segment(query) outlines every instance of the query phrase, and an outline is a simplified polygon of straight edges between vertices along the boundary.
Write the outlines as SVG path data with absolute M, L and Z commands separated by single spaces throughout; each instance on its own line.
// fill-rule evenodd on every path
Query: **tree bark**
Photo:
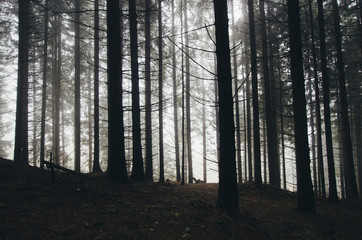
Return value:
M 176 64 L 176 53 L 175 46 L 173 43 L 172 48 L 172 71 L 173 87 L 173 91 L 174 123 L 175 144 L 175 148 L 176 170 L 176 179 L 178 182 L 181 181 L 180 165 L 179 142 L 179 132 L 178 117 L 177 90 L 177 85 Z M 174 43 L 175 35 L 175 6 L 174 0 L 172 0 L 172 39 Z
M 237 56 L 236 49 L 234 49 L 233 56 L 232 55 L 233 61 L 233 76 L 234 80 L 235 98 L 235 118 L 236 130 L 235 128 L 236 134 L 236 154 L 237 164 L 238 182 L 240 183 L 242 182 L 241 155 L 241 145 L 240 124 L 240 115 L 239 106 L 238 81 L 237 60 Z M 236 38 L 235 36 L 236 32 L 234 28 L 235 26 L 235 21 L 234 10 L 233 1 L 231 1 L 231 11 L 233 28 L 232 29 L 232 43 L 234 48 L 236 45 Z
M 138 181 L 144 181 L 145 179 L 143 165 L 140 124 L 140 114 L 139 91 L 139 75 L 138 70 L 139 66 L 138 61 L 138 46 L 137 27 L 137 23 L 136 0 L 129 0 L 129 13 L 130 33 L 131 55 L 131 67 L 132 89 L 132 133 L 133 155 L 133 162 L 131 179 Z
M 100 164 L 99 133 L 99 0 L 95 0 L 94 5 L 95 12 L 94 13 L 94 145 L 93 166 L 93 172 L 101 172 Z
M 260 134 L 259 113 L 258 90 L 257 67 L 257 62 L 256 39 L 255 32 L 254 15 L 254 11 L 253 0 L 248 0 L 249 20 L 250 41 L 251 61 L 252 85 L 252 94 L 253 116 L 253 129 L 254 139 L 253 137 L 254 143 L 254 178 L 255 184 L 258 188 L 262 188 L 261 168 L 261 164 L 260 141 Z
M 318 182 L 318 189 L 317 193 L 323 198 L 326 198 L 324 168 L 323 158 L 322 141 L 321 119 L 320 106 L 319 90 L 318 71 L 317 60 L 315 43 L 314 30 L 314 23 L 312 13 L 312 1 L 310 0 L 309 3 L 310 20 L 311 28 L 311 37 L 312 49 L 313 67 L 314 86 L 315 98 L 315 104 L 316 132 L 317 144 L 316 146 L 317 150 Z
M 297 166 L 298 210 L 305 212 L 310 212 L 315 213 L 315 208 L 313 188 L 311 179 L 309 150 L 307 124 L 305 90 L 304 81 L 302 48 L 299 6 L 299 1 L 293 0 L 288 0 L 287 2 L 289 35 L 290 43 L 291 72 L 293 99 L 294 121 L 295 138 L 296 164 Z
M 188 22 L 188 17 L 187 13 L 188 9 L 187 6 L 188 0 L 185 0 L 184 5 L 184 14 L 185 36 L 185 52 L 186 56 L 185 60 L 186 86 L 186 125 L 187 147 L 188 169 L 188 182 L 191 183 L 193 182 L 193 173 L 192 154 L 191 133 L 191 115 L 190 96 L 191 92 L 190 91 L 190 74 L 189 43 Z
M 238 197 L 235 155 L 235 132 L 233 114 L 232 83 L 230 60 L 229 38 L 227 10 L 227 2 L 222 0 L 214 0 L 215 23 L 216 37 L 216 48 L 217 66 L 218 84 L 219 106 L 219 122 L 220 151 L 219 174 L 219 184 L 217 205 L 221 208 L 231 213 L 237 212 L 239 211 L 238 202 Z
M 45 12 L 45 16 L 44 37 L 43 58 L 43 74 L 42 79 L 43 77 L 42 88 L 42 103 L 41 116 L 40 145 L 40 168 L 44 168 L 45 152 L 45 130 L 46 108 L 46 99 L 47 85 L 48 53 L 48 32 L 49 14 L 47 10 Z M 45 3 L 45 9 L 48 9 L 48 0 L 46 0 Z
M 81 150 L 80 152 L 81 145 L 80 126 L 81 128 L 80 117 L 80 89 L 80 79 L 81 71 L 80 67 L 81 63 L 80 56 L 80 0 L 75 0 L 75 45 L 74 49 L 75 59 L 75 71 L 74 94 L 74 102 L 75 100 L 74 107 L 75 107 L 74 111 L 74 146 L 75 160 L 74 158 L 75 166 L 75 171 L 80 172 L 81 170 Z
M 152 116 L 151 93 L 151 39 L 150 35 L 151 29 L 150 17 L 151 13 L 151 0 L 146 0 L 145 23 L 145 107 L 146 111 L 145 115 L 146 134 L 145 138 L 146 146 L 146 161 L 145 178 L 149 181 L 153 181 L 153 174 L 152 137 Z
M 107 0 L 107 53 L 108 57 L 107 61 L 108 65 L 108 146 L 108 165 L 107 172 L 110 178 L 115 181 L 119 181 L 124 183 L 128 182 L 125 154 L 124 132 L 123 117 L 122 79 L 122 75 L 120 67 L 122 65 L 121 50 L 120 15 L 119 0 Z
M 163 57 L 162 30 L 162 15 L 161 0 L 158 0 L 158 37 L 159 59 L 159 149 L 160 173 L 160 177 L 159 181 L 162 182 L 166 181 L 165 180 L 164 175 L 164 163 L 163 132 L 163 64 Z
M 332 133 L 331 129 L 330 110 L 329 101 L 330 83 L 327 66 L 326 49 L 325 37 L 324 20 L 323 0 L 317 0 L 318 6 L 319 35 L 320 43 L 320 48 L 321 68 L 322 74 L 323 96 L 324 115 L 325 127 L 326 140 L 327 156 L 328 166 L 329 188 L 329 199 L 336 202 L 338 199 L 336 185 L 335 171 L 333 151 Z
M 16 120 L 15 135 L 14 162 L 21 164 L 28 164 L 28 96 L 28 72 L 29 62 L 28 64 L 29 56 L 29 25 L 30 0 L 19 0 L 19 41 L 18 68 L 17 91 Z
M 344 68 L 343 56 L 342 49 L 340 23 L 340 19 L 338 5 L 337 0 L 332 0 L 333 14 L 333 21 L 334 29 L 335 45 L 337 53 L 337 61 L 336 61 L 338 73 L 338 83 L 340 99 L 341 109 L 341 114 L 342 128 L 344 147 L 344 158 L 346 193 L 346 199 L 358 198 L 358 193 L 354 166 L 353 153 L 352 142 L 351 138 L 347 99 L 346 84 Z
M 265 7 L 264 0 L 260 0 L 260 8 L 262 39 L 262 60 L 264 84 L 265 96 L 265 103 L 267 135 L 268 156 L 269 168 L 269 180 L 270 184 L 280 188 L 280 165 L 278 151 L 278 147 L 276 121 L 275 111 L 273 109 L 275 106 L 275 102 L 272 96 L 272 85 L 270 80 L 269 71 L 268 55 L 267 40 L 267 36 L 265 14 Z

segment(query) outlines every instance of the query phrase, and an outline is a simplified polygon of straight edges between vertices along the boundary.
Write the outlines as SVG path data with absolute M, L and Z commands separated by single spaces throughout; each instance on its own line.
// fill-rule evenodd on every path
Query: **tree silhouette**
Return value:
M 230 58 L 228 22 L 227 11 L 227 5 L 226 1 L 220 0 L 214 0 L 215 25 L 216 35 L 216 49 L 217 67 L 218 85 L 219 107 L 219 127 L 220 149 L 219 176 L 219 184 L 217 206 L 230 212 L 234 212 L 239 210 L 238 203 L 238 197 L 237 184 L 235 154 L 235 132 L 233 114 L 232 83 Z
M 295 144 L 297 172 L 298 210 L 305 212 L 315 212 L 315 208 L 313 188 L 311 179 L 308 137 L 307 127 L 306 106 L 305 92 L 303 68 L 302 43 L 301 38 L 301 31 L 299 7 L 299 1 L 293 0 L 288 0 L 287 4 L 288 14 L 288 24 L 290 44 L 291 73 L 293 97 L 294 121 Z

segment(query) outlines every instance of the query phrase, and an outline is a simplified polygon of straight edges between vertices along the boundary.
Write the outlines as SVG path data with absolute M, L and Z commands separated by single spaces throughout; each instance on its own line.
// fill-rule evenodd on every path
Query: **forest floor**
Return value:
M 239 185 L 240 215 L 228 216 L 215 206 L 217 191 L 217 184 L 190 184 L 183 186 L 173 182 L 163 183 L 143 183 L 121 184 L 110 182 L 104 174 L 79 176 L 56 171 L 54 184 L 51 180 L 50 171 L 28 166 L 18 166 L 11 161 L 0 159 L 0 239 L 93 239 L 97 240 L 114 239 L 152 239 L 156 240 L 189 239 L 207 240 L 238 239 L 362 239 L 362 201 L 348 202 L 342 201 L 338 206 L 327 201 L 316 200 L 317 214 L 307 214 L 296 211 L 296 195 L 286 191 L 266 186 L 261 190 L 247 184 Z

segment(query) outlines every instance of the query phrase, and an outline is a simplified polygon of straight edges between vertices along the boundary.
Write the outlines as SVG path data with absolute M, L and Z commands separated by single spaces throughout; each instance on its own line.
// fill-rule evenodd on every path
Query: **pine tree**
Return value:
M 301 23 L 299 9 L 299 1 L 293 0 L 287 0 L 288 20 L 288 24 L 290 45 L 291 73 L 293 98 L 294 120 L 295 142 L 296 160 L 297 170 L 298 210 L 305 212 L 315 212 L 315 208 L 313 188 L 311 179 L 309 150 L 307 124 L 305 92 L 303 68 L 302 43 L 301 38 Z
M 17 91 L 16 117 L 15 136 L 14 162 L 21 164 L 28 164 L 28 87 L 29 43 L 29 20 L 30 4 L 30 0 L 18 0 L 19 8 L 19 41 L 18 68 Z
M 141 181 L 145 180 L 143 164 L 142 151 L 141 139 L 140 118 L 139 90 L 139 74 L 138 70 L 139 66 L 138 61 L 138 46 L 137 27 L 137 23 L 136 0 L 129 0 L 129 15 L 130 33 L 131 55 L 131 61 L 132 95 L 132 128 L 133 162 L 131 178 L 132 180 Z
M 238 197 L 235 155 L 235 134 L 233 114 L 232 83 L 230 60 L 229 35 L 228 27 L 227 6 L 227 2 L 222 0 L 214 0 L 215 23 L 216 37 L 216 49 L 217 65 L 218 85 L 219 107 L 219 126 L 220 148 L 219 177 L 219 184 L 217 205 L 221 208 L 231 213 L 237 212 L 239 211 L 238 202 Z
M 107 52 L 108 58 L 107 62 L 108 66 L 108 146 L 108 164 L 107 173 L 112 180 L 124 182 L 128 182 L 126 166 L 124 138 L 123 113 L 123 102 L 122 93 L 121 68 L 120 70 L 121 62 L 121 48 L 120 44 L 121 40 L 120 27 L 120 15 L 119 0 L 107 0 L 107 39 L 108 45 Z

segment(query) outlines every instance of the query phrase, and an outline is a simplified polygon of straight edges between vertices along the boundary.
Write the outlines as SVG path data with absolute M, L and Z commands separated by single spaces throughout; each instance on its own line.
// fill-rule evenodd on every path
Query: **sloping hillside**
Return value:
M 111 182 L 103 175 L 91 175 L 78 176 L 62 172 L 55 172 L 55 184 L 51 179 L 50 171 L 31 167 L 17 166 L 11 161 L 0 159 L 0 239 L 161 239 L 302 239 L 362 239 L 362 202 L 343 202 L 339 205 L 334 205 L 324 201 L 317 201 L 317 215 L 303 214 L 295 211 L 296 199 L 294 194 L 267 186 L 262 190 L 255 189 L 252 185 L 240 185 L 239 190 L 240 215 L 231 217 L 222 213 L 215 205 L 217 184 L 198 184 L 182 186 L 173 182 L 163 184 L 153 183 L 136 183 L 124 185 Z

